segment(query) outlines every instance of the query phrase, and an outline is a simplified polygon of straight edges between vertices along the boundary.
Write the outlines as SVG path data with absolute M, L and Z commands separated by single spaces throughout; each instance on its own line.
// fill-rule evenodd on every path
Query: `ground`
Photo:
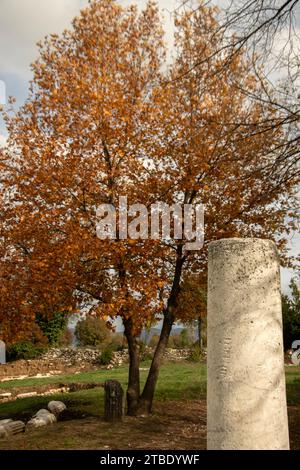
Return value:
M 26 420 L 38 409 L 46 406 L 49 399 L 63 399 L 68 408 L 61 421 L 55 424 L 19 435 L 9 440 L 0 440 L 0 449 L 115 449 L 174 449 L 178 450 L 189 449 L 206 449 L 206 366 L 184 361 L 176 363 L 166 363 L 162 368 L 156 394 L 153 416 L 142 418 L 125 417 L 122 424 L 107 424 L 103 419 L 103 389 L 99 388 L 50 397 L 44 396 L 20 399 L 0 405 L 0 419 L 11 417 Z M 103 383 L 106 379 L 116 378 L 126 387 L 127 369 L 125 365 L 115 370 L 101 370 L 41 379 L 28 379 L 0 383 L 0 391 L 9 390 L 39 390 L 41 386 L 72 382 L 92 382 Z M 287 367 L 286 371 L 291 447 L 300 450 L 300 367 Z M 149 362 L 141 365 L 142 380 L 145 379 Z
M 156 405 L 154 414 L 148 418 L 139 418 L 125 417 L 123 423 L 113 424 L 107 423 L 97 417 L 90 417 L 69 421 L 59 422 L 54 425 L 17 436 L 14 441 L 0 441 L 0 450 L 7 449 L 13 450 L 18 449 L 34 450 L 55 449 L 79 449 L 84 450 L 101 449 L 106 450 L 115 449 L 162 449 L 205 449 L 206 443 L 205 402 L 198 401 L 186 402 L 177 401 L 165 403 L 161 402 Z

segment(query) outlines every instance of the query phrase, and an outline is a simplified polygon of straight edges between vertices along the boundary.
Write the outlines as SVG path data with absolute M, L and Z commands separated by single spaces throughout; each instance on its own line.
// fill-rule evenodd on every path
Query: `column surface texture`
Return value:
M 240 450 L 269 449 L 285 450 L 289 448 L 283 345 L 279 260 L 275 244 L 269 240 L 249 239 L 223 239 L 209 244 L 208 267 L 208 384 L 207 396 L 208 416 L 207 443 L 208 449 Z

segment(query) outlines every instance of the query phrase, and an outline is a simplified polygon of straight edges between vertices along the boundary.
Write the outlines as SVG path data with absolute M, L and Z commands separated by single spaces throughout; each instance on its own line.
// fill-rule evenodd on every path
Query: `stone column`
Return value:
M 0 341 L 0 365 L 2 364 L 6 364 L 6 347 L 5 343 L 1 340 Z
M 123 417 L 123 399 L 124 393 L 121 385 L 118 381 L 114 380 L 109 380 L 104 383 L 105 398 L 104 403 L 105 408 L 104 413 L 104 417 L 106 421 L 113 422 L 121 421 Z
M 209 244 L 208 269 L 208 404 L 208 428 L 207 433 L 208 449 L 240 450 L 269 449 L 287 450 L 289 445 L 284 365 L 279 260 L 275 244 L 269 240 L 253 239 L 223 239 Z

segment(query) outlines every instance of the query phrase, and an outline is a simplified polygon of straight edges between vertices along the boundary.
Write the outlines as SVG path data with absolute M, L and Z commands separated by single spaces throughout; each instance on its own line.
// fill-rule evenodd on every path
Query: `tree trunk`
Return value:
M 160 336 L 152 361 L 149 373 L 139 403 L 138 414 L 151 413 L 153 400 L 160 368 L 165 350 L 167 346 L 172 327 L 175 320 L 174 309 L 176 309 L 178 297 L 180 290 L 180 283 L 183 265 L 185 259 L 182 255 L 183 247 L 181 243 L 177 248 L 177 257 L 173 282 L 172 287 L 167 306 L 164 312 L 164 317 L 163 324 Z
M 159 341 L 156 348 L 148 375 L 147 380 L 140 398 L 138 409 L 138 414 L 147 414 L 151 413 L 153 400 L 156 386 L 158 378 L 160 368 L 165 350 L 167 346 L 168 341 L 174 321 L 174 317 L 167 312 L 166 311 L 164 318 L 162 329 Z
M 146 383 L 143 390 L 142 395 L 140 395 L 140 375 L 139 371 L 140 359 L 140 349 L 138 339 L 133 333 L 133 326 L 132 319 L 123 315 L 124 332 L 128 343 L 129 359 L 129 374 L 127 394 L 127 414 L 133 416 L 151 412 L 155 389 L 164 352 L 166 348 L 173 324 L 175 320 L 174 311 L 177 305 L 177 301 L 180 290 L 180 282 L 183 266 L 185 259 L 182 254 L 183 250 L 182 243 L 177 248 L 177 257 L 173 282 L 172 287 L 167 306 L 164 312 L 164 319 L 159 341 L 154 354 Z M 120 270 L 120 276 L 122 280 L 125 274 Z
M 140 362 L 140 350 L 138 341 L 137 337 L 133 335 L 132 329 L 133 329 L 132 321 L 129 317 L 129 319 L 123 319 L 124 328 L 124 332 L 128 343 L 129 361 L 129 374 L 128 378 L 127 399 L 127 414 L 133 417 L 136 413 L 138 408 L 140 395 L 140 374 L 139 370 Z

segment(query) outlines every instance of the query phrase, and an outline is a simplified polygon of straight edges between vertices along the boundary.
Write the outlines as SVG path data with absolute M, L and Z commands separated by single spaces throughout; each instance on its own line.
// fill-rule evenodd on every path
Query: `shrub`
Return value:
M 112 341 L 113 342 L 109 342 L 107 345 L 108 348 L 115 352 L 119 352 L 124 350 L 125 349 L 126 349 L 124 345 L 123 345 L 118 342 Z
M 63 333 L 66 327 L 67 323 L 67 312 L 55 312 L 49 318 L 45 318 L 38 314 L 36 317 L 36 322 L 45 336 L 46 336 L 50 345 L 56 344 Z
M 144 361 L 148 361 L 153 359 L 153 349 L 149 348 L 151 347 L 146 347 L 143 351 L 141 355 L 141 360 Z
M 10 346 L 7 349 L 7 360 L 10 361 L 22 359 L 33 359 L 41 355 L 45 352 L 45 346 L 40 344 L 36 344 L 31 341 L 23 341 Z
M 112 361 L 113 357 L 113 351 L 110 347 L 106 347 L 99 356 L 97 360 L 97 363 L 101 365 L 107 365 Z
M 186 348 L 190 346 L 191 344 L 189 337 L 188 331 L 187 329 L 183 329 L 180 333 L 180 338 L 181 346 L 182 348 Z
M 7 349 L 7 362 L 22 359 L 31 359 L 35 358 L 39 356 L 45 352 L 48 346 L 48 340 L 41 330 L 38 324 L 34 323 L 32 326 L 31 331 L 26 333 L 18 342 L 12 344 L 8 344 Z
M 202 352 L 199 346 L 199 344 L 195 344 L 191 347 L 189 355 L 187 359 L 192 362 L 199 362 L 202 358 Z

